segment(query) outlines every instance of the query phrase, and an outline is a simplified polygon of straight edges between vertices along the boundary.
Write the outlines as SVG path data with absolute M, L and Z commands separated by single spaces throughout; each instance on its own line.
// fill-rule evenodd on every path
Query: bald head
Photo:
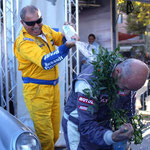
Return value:
M 22 20 L 26 20 L 25 19 L 27 13 L 34 14 L 38 11 L 39 11 L 39 9 L 32 5 L 29 5 L 21 9 L 20 16 Z
M 137 59 L 128 59 L 118 65 L 115 69 L 115 75 L 116 75 L 118 79 L 118 83 L 117 83 L 120 88 L 124 89 L 133 90 L 137 90 L 141 88 L 144 84 L 147 78 L 149 73 L 149 69 L 147 65 L 143 62 Z

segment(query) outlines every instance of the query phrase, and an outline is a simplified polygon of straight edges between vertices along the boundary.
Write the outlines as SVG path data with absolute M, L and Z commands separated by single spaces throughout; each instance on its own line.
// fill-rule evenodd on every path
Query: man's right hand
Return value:
M 78 35 L 76 34 L 71 38 L 74 40 L 70 41 L 66 41 L 65 45 L 69 48 L 74 47 L 77 40 L 78 42 L 80 39 Z
M 75 46 L 75 41 L 66 41 L 65 45 L 69 48 L 71 48 Z
M 131 124 L 129 123 L 125 123 L 127 124 L 123 124 L 120 129 L 115 131 L 112 135 L 112 140 L 115 142 L 117 142 L 130 139 L 132 137 L 134 130 Z

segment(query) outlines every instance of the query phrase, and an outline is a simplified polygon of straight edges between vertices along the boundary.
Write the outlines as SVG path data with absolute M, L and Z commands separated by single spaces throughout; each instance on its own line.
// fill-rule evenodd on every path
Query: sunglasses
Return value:
M 23 20 L 24 23 L 29 26 L 34 26 L 36 23 L 39 24 L 42 22 L 42 17 L 39 18 L 39 19 L 35 21 L 27 22 Z

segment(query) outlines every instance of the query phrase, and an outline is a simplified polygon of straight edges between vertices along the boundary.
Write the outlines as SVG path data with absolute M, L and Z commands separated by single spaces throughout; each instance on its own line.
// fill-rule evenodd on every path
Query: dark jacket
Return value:
M 93 66 L 89 66 L 88 68 L 84 70 L 84 72 L 79 75 L 77 79 L 73 82 L 73 87 L 70 95 L 68 99 L 65 107 L 65 111 L 68 115 L 76 109 L 78 113 L 78 117 L 74 119 L 71 117 L 73 122 L 78 125 L 78 129 L 80 133 L 80 142 L 78 148 L 78 150 L 90 150 L 111 149 L 111 146 L 108 146 L 105 142 L 103 138 L 104 135 L 106 131 L 111 130 L 110 117 L 111 119 L 111 112 L 107 105 L 107 96 L 106 94 L 100 95 L 100 100 L 99 98 L 100 103 L 98 103 L 92 99 L 93 98 L 88 99 L 85 94 L 79 92 L 75 93 L 75 81 L 78 80 L 83 80 L 89 83 L 91 79 L 91 74 L 93 70 Z M 131 117 L 135 112 L 135 100 L 134 95 L 131 99 L 131 92 L 128 96 L 120 95 L 120 98 L 115 100 L 115 107 L 119 109 L 124 109 L 128 111 L 128 116 Z

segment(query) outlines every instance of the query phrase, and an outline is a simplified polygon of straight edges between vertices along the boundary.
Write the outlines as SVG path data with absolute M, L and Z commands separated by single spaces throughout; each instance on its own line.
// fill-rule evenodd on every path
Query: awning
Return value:
M 127 0 L 130 1 L 137 1 L 145 3 L 150 3 L 150 0 Z
M 118 37 L 119 41 L 130 39 L 137 36 L 139 35 L 131 34 L 130 34 L 118 32 Z

